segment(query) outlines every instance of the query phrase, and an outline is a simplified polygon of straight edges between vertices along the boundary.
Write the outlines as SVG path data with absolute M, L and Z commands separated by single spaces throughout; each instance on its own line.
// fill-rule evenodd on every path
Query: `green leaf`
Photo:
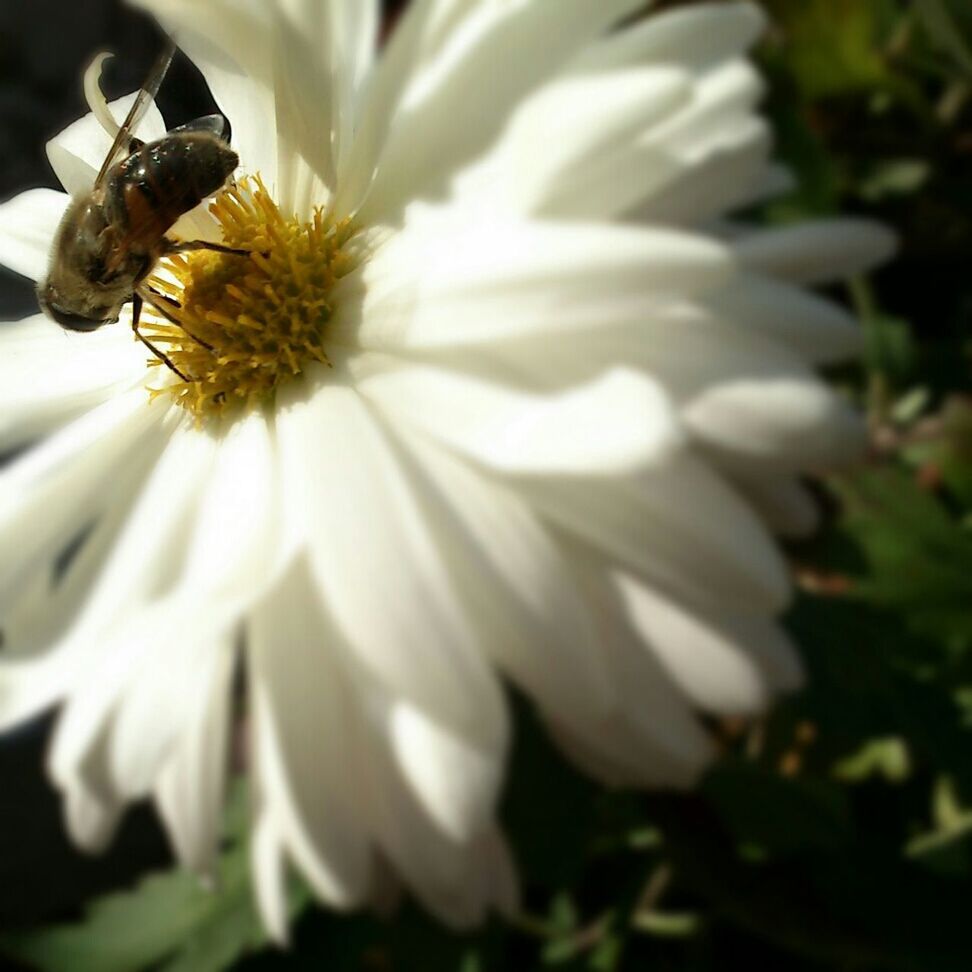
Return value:
M 589 967 L 593 972 L 614 972 L 619 968 L 623 955 L 624 942 L 621 937 L 612 933 L 607 933 L 597 946 L 593 950 L 590 958 Z
M 961 805 L 952 779 L 942 775 L 937 781 L 933 793 L 933 829 L 910 840 L 906 849 L 909 856 L 921 860 L 940 873 L 953 873 L 966 874 L 972 858 L 972 810 Z
M 872 739 L 867 742 L 856 752 L 838 762 L 834 769 L 834 774 L 840 779 L 850 782 L 861 782 L 876 776 L 892 783 L 900 783 L 908 777 L 911 771 L 911 762 L 906 742 L 900 737 Z
M 459 972 L 485 972 L 480 956 L 475 953 L 470 953 L 463 957 L 459 968 Z
M 907 321 L 880 312 L 875 305 L 875 297 L 870 283 L 861 277 L 851 281 L 850 287 L 855 308 L 864 325 L 865 343 L 864 362 L 871 381 L 871 413 L 880 419 L 887 410 L 886 399 L 890 398 L 892 389 L 906 387 L 911 383 L 918 363 L 918 352 L 911 326 Z
M 938 49 L 948 55 L 960 69 L 972 79 L 972 50 L 968 35 L 963 36 L 963 24 L 967 25 L 966 29 L 972 32 L 967 5 L 963 8 L 956 3 L 949 4 L 944 0 L 915 0 L 915 7 L 926 30 Z
M 551 906 L 550 917 L 550 928 L 555 935 L 563 935 L 572 934 L 577 928 L 579 917 L 576 907 L 572 898 L 567 892 L 557 894 Z
M 931 163 L 922 159 L 895 159 L 875 163 L 869 172 L 861 178 L 858 188 L 860 197 L 870 203 L 877 203 L 889 197 L 913 194 L 926 185 L 932 174 Z
M 897 467 L 883 467 L 847 476 L 834 484 L 844 503 L 843 527 L 864 552 L 869 570 L 854 580 L 853 596 L 894 608 L 904 614 L 918 631 L 964 642 L 972 637 L 972 533 L 962 529 L 937 497 L 921 487 L 910 472 Z
M 220 886 L 212 891 L 203 888 L 195 876 L 179 871 L 148 876 L 134 890 L 105 897 L 91 906 L 83 923 L 6 936 L 2 943 L 3 951 L 46 972 L 136 972 L 182 952 L 167 967 L 167 971 L 220 970 L 247 948 L 263 941 L 260 925 L 250 903 L 245 855 L 237 850 L 222 860 Z
M 662 938 L 690 938 L 699 932 L 701 925 L 700 916 L 695 913 L 651 910 L 639 912 L 634 919 L 634 927 L 638 930 Z
M 805 0 L 797 4 L 789 0 L 768 0 L 767 5 L 782 39 L 782 54 L 806 97 L 815 98 L 847 94 L 882 86 L 894 86 L 881 51 L 896 14 L 892 0 Z
M 904 320 L 883 314 L 872 314 L 865 319 L 865 365 L 871 374 L 879 374 L 891 384 L 900 387 L 908 383 L 915 371 L 916 363 L 916 348 L 910 325 Z
M 772 853 L 804 852 L 839 846 L 849 838 L 851 831 L 849 809 L 845 795 L 839 787 L 825 780 L 800 777 L 788 780 L 751 762 L 733 762 L 716 767 L 705 781 L 704 791 L 739 844 L 754 844 Z
M 947 400 L 937 416 L 931 418 L 914 441 L 905 446 L 904 455 L 913 465 L 934 468 L 940 476 L 944 485 L 961 505 L 966 513 L 972 509 L 972 403 L 959 396 L 955 396 Z
M 847 599 L 800 598 L 790 617 L 790 626 L 801 645 L 805 646 L 811 689 L 792 703 L 801 717 L 817 725 L 824 770 L 858 750 L 866 739 L 896 735 L 906 739 L 918 765 L 925 763 L 972 778 L 972 763 L 967 759 L 972 736 L 962 725 L 961 711 L 949 691 L 932 676 L 948 673 L 946 652 L 934 641 L 915 635 L 898 614 Z
M 245 789 L 241 786 L 236 789 L 227 814 L 228 848 L 220 855 L 215 886 L 205 887 L 197 876 L 178 869 L 145 877 L 133 890 L 109 895 L 93 903 L 80 923 L 7 934 L 0 938 L 1 951 L 44 972 L 136 972 L 151 967 L 163 972 L 220 972 L 247 952 L 263 946 L 267 940 L 253 901 L 245 820 Z M 308 902 L 304 890 L 294 887 L 290 898 L 294 915 Z
M 968 968 L 970 952 L 961 917 L 966 907 L 961 895 L 966 884 L 953 880 L 942 880 L 911 863 L 901 862 L 899 852 L 876 857 L 863 847 L 864 832 L 831 853 L 820 853 L 753 866 L 740 861 L 717 819 L 696 797 L 676 797 L 654 800 L 654 814 L 665 831 L 673 867 L 681 883 L 705 899 L 707 913 L 786 949 L 787 959 L 780 968 L 891 970 L 957 972 Z M 810 958 L 821 964 L 804 965 L 801 960 Z M 707 968 L 721 968 L 716 962 Z

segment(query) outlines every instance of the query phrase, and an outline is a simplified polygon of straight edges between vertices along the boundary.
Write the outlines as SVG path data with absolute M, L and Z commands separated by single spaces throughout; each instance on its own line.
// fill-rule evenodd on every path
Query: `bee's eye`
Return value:
M 60 301 L 58 292 L 48 283 L 41 283 L 37 290 L 37 297 L 40 308 L 46 315 L 66 329 L 76 331 L 92 331 L 112 321 L 117 315 L 112 315 L 112 308 L 107 305 L 95 308 L 84 314 L 67 308 Z
M 110 322 L 106 308 L 105 313 L 99 316 L 86 316 L 67 310 L 52 302 L 50 303 L 42 302 L 42 307 L 45 313 L 65 329 L 76 331 L 93 331 Z

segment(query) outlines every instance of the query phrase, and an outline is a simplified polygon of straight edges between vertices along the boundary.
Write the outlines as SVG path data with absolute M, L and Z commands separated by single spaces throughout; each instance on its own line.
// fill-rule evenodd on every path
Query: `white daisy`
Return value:
M 150 329 L 192 380 L 149 366 L 125 323 L 72 335 L 39 316 L 0 329 L 0 449 L 40 440 L 0 473 L 0 612 L 9 658 L 0 672 L 0 719 L 6 727 L 58 702 L 61 708 L 49 761 L 75 840 L 92 849 L 107 841 L 127 801 L 153 795 L 180 858 L 192 869 L 211 866 L 225 785 L 230 727 L 246 720 L 253 787 L 253 870 L 263 917 L 276 936 L 285 936 L 284 872 L 294 865 L 326 904 L 346 908 L 368 902 L 388 866 L 434 914 L 457 926 L 477 922 L 488 907 L 513 908 L 516 882 L 495 814 L 510 741 L 505 679 L 528 694 L 567 753 L 602 780 L 628 785 L 686 786 L 715 754 L 699 714 L 755 713 L 801 680 L 800 662 L 776 620 L 790 596 L 787 570 L 769 530 L 792 535 L 811 529 L 816 512 L 798 477 L 849 460 L 861 449 L 861 421 L 813 372 L 859 351 L 859 327 L 842 309 L 803 288 L 865 270 L 891 252 L 885 230 L 847 219 L 761 232 L 726 222 L 726 214 L 781 187 L 766 125 L 754 112 L 762 86 L 744 54 L 763 26 L 750 3 L 711 3 L 632 21 L 644 0 L 415 0 L 378 56 L 378 0 L 143 0 L 199 66 L 231 124 L 242 167 L 238 186 L 180 228 L 184 234 L 253 243 L 254 258 L 193 254 L 169 265 L 157 283 L 180 296 L 182 324 L 206 328 L 212 354 L 160 321 Z M 37 280 L 69 195 L 32 189 L 0 207 L 0 261 Z M 91 114 L 50 142 L 49 158 L 68 193 L 87 192 L 111 140 Z M 165 128 L 156 111 L 138 134 L 158 138 Z M 242 662 L 244 697 L 232 689 Z

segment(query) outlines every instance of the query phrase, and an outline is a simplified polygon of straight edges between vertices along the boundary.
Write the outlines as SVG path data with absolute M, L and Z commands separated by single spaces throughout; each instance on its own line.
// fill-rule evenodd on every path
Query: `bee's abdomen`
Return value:
M 209 133 L 175 133 L 145 145 L 118 165 L 106 180 L 104 205 L 110 222 L 124 231 L 131 245 L 143 240 L 147 249 L 151 249 L 179 217 L 222 187 L 238 164 L 238 156 L 225 143 Z

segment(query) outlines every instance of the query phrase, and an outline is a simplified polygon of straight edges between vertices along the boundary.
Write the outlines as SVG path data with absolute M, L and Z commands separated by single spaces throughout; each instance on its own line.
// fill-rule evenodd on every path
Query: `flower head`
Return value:
M 355 230 L 349 218 L 334 223 L 319 206 L 308 223 L 283 216 L 258 175 L 252 184 L 246 179 L 222 192 L 210 209 L 219 226 L 222 244 L 239 252 L 225 253 L 201 251 L 169 257 L 149 280 L 152 291 L 161 295 L 168 315 L 151 323 L 145 334 L 153 346 L 163 346 L 172 368 L 184 379 L 165 385 L 177 402 L 200 417 L 269 402 L 281 381 L 300 376 L 308 362 L 329 363 L 324 347 L 335 285 L 357 265 L 350 250 Z
M 779 188 L 786 176 L 770 164 L 769 132 L 755 111 L 761 84 L 744 55 L 763 23 L 751 3 L 704 4 L 639 20 L 643 0 L 414 0 L 379 56 L 377 0 L 145 0 L 201 69 L 232 126 L 242 169 L 235 184 L 174 227 L 181 239 L 210 239 L 245 253 L 190 252 L 159 263 L 151 280 L 165 312 L 147 318 L 146 332 L 182 375 L 146 358 L 124 321 L 91 334 L 65 334 L 41 317 L 0 329 L 0 448 L 41 440 L 0 473 L 0 618 L 11 656 L 0 671 L 0 721 L 7 726 L 55 702 L 62 705 L 49 762 L 75 839 L 92 848 L 107 840 L 127 801 L 152 794 L 183 862 L 204 871 L 212 863 L 233 726 L 246 726 L 254 802 L 253 868 L 265 922 L 285 935 L 284 871 L 296 866 L 323 900 L 341 908 L 368 902 L 389 868 L 439 917 L 461 926 L 514 901 L 516 882 L 495 814 L 510 740 L 504 679 L 530 697 L 568 756 L 602 780 L 621 785 L 686 786 L 710 763 L 715 749 L 699 715 L 754 713 L 801 680 L 799 660 L 776 620 L 789 598 L 788 574 L 772 535 L 810 530 L 816 512 L 798 477 L 852 459 L 862 445 L 860 421 L 812 370 L 858 352 L 858 325 L 835 305 L 805 289 L 865 268 L 889 254 L 888 234 L 871 224 L 842 220 L 757 232 L 727 216 Z M 0 261 L 38 279 L 68 194 L 33 189 L 1 207 Z M 52 140 L 49 157 L 68 193 L 88 193 L 110 139 L 91 115 Z M 165 127 L 154 112 L 139 136 L 160 137 Z M 231 689 L 238 664 L 245 674 L 242 699 Z

